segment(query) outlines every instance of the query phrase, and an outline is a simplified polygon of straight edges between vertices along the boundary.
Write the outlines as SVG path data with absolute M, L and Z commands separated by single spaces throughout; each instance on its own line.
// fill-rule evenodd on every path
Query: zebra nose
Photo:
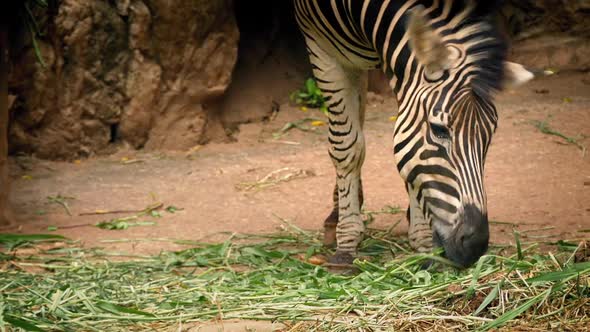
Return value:
M 447 242 L 444 246 L 446 256 L 453 261 L 464 267 L 468 267 L 474 263 L 487 251 L 489 239 L 489 229 L 487 215 L 482 213 L 478 208 L 473 205 L 466 205 L 464 208 L 463 219 L 456 232 L 453 240 Z
M 482 213 L 479 209 L 472 205 L 467 205 L 464 210 L 464 218 L 463 227 L 461 228 L 462 244 L 463 250 L 467 259 L 467 265 L 471 265 L 476 261 L 487 251 L 489 242 L 489 228 L 487 215 Z

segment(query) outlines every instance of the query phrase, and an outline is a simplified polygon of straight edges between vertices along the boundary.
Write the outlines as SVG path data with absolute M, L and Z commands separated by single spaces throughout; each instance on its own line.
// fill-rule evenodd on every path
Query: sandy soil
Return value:
M 182 247 L 167 241 L 153 241 L 165 238 L 213 241 L 229 236 L 225 232 L 272 232 L 281 226 L 281 217 L 305 229 L 320 230 L 325 217 L 331 209 L 331 195 L 334 183 L 334 171 L 327 153 L 326 126 L 320 126 L 308 133 L 294 128 L 276 140 L 272 135 L 288 122 L 310 117 L 321 119 L 322 115 L 313 111 L 305 112 L 283 104 L 277 117 L 267 123 L 241 125 L 237 143 L 207 145 L 191 152 L 165 153 L 138 152 L 122 148 L 114 155 L 67 163 L 43 161 L 24 157 L 12 158 L 11 176 L 14 180 L 11 200 L 20 220 L 19 224 L 1 231 L 29 233 L 48 232 L 48 226 L 57 226 L 56 233 L 81 241 L 84 245 L 136 253 L 152 253 Z M 492 243 L 508 243 L 513 240 L 511 228 L 516 225 L 520 231 L 534 230 L 525 234 L 531 240 L 577 239 L 590 236 L 582 230 L 590 230 L 590 152 L 583 155 L 580 149 L 561 138 L 542 133 L 530 122 L 547 120 L 552 129 L 572 137 L 590 137 L 590 74 L 557 74 L 535 81 L 518 91 L 503 93 L 498 100 L 500 123 L 487 160 L 486 180 L 490 220 L 513 224 L 492 224 Z M 374 96 L 369 97 L 366 128 L 367 156 L 363 173 L 366 209 L 376 211 L 390 205 L 405 208 L 408 202 L 402 182 L 395 168 L 391 148 L 393 123 L 388 119 L 396 110 L 394 99 Z M 155 220 L 157 225 L 132 227 L 126 230 L 103 230 L 91 225 L 99 221 L 132 214 L 82 216 L 78 214 L 102 210 L 141 210 L 155 201 L 184 209 L 173 214 L 162 211 L 162 218 L 144 217 L 139 220 Z M 244 190 L 243 183 L 254 182 L 283 167 L 283 174 L 303 174 L 300 178 L 257 190 Z M 402 214 L 381 214 L 376 217 L 375 227 L 389 227 L 402 218 Z M 72 216 L 68 216 L 63 206 L 48 203 L 48 196 L 73 197 L 67 200 Z M 394 230 L 395 236 L 403 236 L 408 226 L 402 221 Z M 590 138 L 579 141 L 590 148 Z

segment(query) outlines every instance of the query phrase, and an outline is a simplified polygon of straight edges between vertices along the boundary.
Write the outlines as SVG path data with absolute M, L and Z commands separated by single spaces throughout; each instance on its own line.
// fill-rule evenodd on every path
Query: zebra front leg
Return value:
M 358 247 L 362 239 L 365 228 L 360 214 L 361 205 L 359 192 L 361 191 L 360 172 L 364 155 L 354 156 L 359 151 L 351 152 L 351 163 L 349 167 L 337 169 L 339 174 L 337 182 L 339 198 L 339 207 L 338 211 L 339 219 L 336 229 L 336 240 L 337 244 L 336 253 L 330 258 L 330 263 L 335 264 L 351 264 L 356 256 Z M 341 163 L 341 158 L 334 163 Z M 363 149 L 362 154 L 365 154 Z
M 324 222 L 324 239 L 323 244 L 327 247 L 332 247 L 336 246 L 337 239 L 336 238 L 336 230 L 338 222 L 339 208 L 338 202 L 339 200 L 338 190 L 338 186 L 339 185 L 335 184 L 333 194 L 333 209 Z M 363 196 L 362 179 L 360 180 L 359 199 L 359 204 L 362 209 L 364 198 L 363 200 Z
M 408 236 L 410 246 L 415 250 L 422 253 L 428 253 L 432 251 L 433 247 L 433 234 L 430 223 L 425 219 L 419 203 L 416 199 L 416 193 L 409 189 L 408 191 L 410 202 L 407 212 L 406 217 L 409 223 Z
M 360 181 L 361 169 L 364 160 L 365 150 L 364 136 L 362 130 L 367 87 L 367 75 L 366 71 L 345 66 L 323 49 L 312 38 L 306 38 L 306 42 L 314 75 L 327 103 L 329 122 L 329 140 L 330 144 L 329 153 L 336 170 L 336 182 L 338 199 L 337 206 L 336 242 L 337 246 L 335 255 L 328 260 L 332 264 L 351 264 L 356 255 L 358 245 L 362 239 L 364 228 L 360 212 L 361 203 L 360 198 L 361 185 Z M 330 228 L 333 229 L 335 213 L 328 217 L 328 232 L 325 241 L 331 240 Z
M 352 264 L 365 229 L 361 216 L 361 209 L 363 201 L 361 171 L 365 156 L 365 141 L 363 131 L 364 114 L 367 88 L 367 72 L 343 69 L 343 77 L 339 81 L 343 86 L 340 90 L 333 94 L 329 106 L 329 134 L 330 148 L 329 152 L 336 169 L 336 184 L 338 188 L 338 223 L 336 229 L 337 246 L 335 255 L 329 260 L 331 264 Z

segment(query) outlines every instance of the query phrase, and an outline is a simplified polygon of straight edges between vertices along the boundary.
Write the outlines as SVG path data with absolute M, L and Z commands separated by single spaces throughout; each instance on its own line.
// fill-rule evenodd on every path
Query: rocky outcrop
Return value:
M 581 71 L 590 70 L 590 38 L 558 34 L 551 34 L 553 35 L 540 36 L 519 41 L 511 48 L 510 57 L 513 61 L 520 63 L 532 68 L 541 69 L 549 69 L 561 71 L 566 70 L 579 70 Z
M 208 106 L 221 96 L 230 82 L 233 68 L 237 58 L 237 46 L 239 35 L 230 0 L 187 0 L 174 2 L 163 0 L 121 0 L 108 2 L 99 0 L 62 0 L 49 19 L 41 23 L 45 35 L 37 40 L 45 67 L 36 60 L 34 49 L 27 42 L 15 52 L 8 90 L 17 98 L 12 108 L 9 138 L 11 150 L 33 153 L 42 158 L 63 159 L 87 156 L 105 150 L 111 142 L 120 140 L 136 148 L 144 147 L 156 149 L 185 149 L 206 141 L 211 111 Z
M 587 24 L 590 17 L 590 0 L 508 0 L 503 7 L 503 14 L 507 21 L 509 30 L 516 40 L 556 33 L 564 33 L 570 35 L 583 36 L 590 37 L 590 25 Z
M 235 131 L 240 123 L 264 120 L 310 75 L 304 48 L 293 20 L 290 2 L 266 1 L 258 7 L 230 0 L 59 0 L 51 0 L 48 14 L 38 15 L 43 36 L 38 37 L 38 45 L 45 67 L 38 61 L 27 31 L 15 35 L 9 91 L 15 99 L 10 111 L 9 143 L 11 152 L 23 152 L 50 159 L 72 159 L 110 151 L 114 143 L 122 142 L 134 148 L 183 150 L 208 141 L 213 137 L 227 138 L 228 132 Z M 590 0 L 506 0 L 502 15 L 512 41 L 510 59 L 534 68 L 590 70 Z M 375 92 L 390 94 L 390 88 L 380 72 L 370 74 L 370 89 Z M 238 22 L 245 38 L 240 41 L 240 59 L 238 63 Z
M 512 46 L 510 55 L 513 60 L 531 67 L 540 68 L 551 68 L 559 70 L 590 70 L 590 0 L 509 0 L 503 9 L 503 13 L 507 27 L 514 42 Z

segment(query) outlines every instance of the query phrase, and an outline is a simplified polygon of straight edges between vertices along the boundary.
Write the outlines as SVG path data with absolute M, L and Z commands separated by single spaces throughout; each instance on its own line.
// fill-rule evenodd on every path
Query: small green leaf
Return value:
M 15 327 L 20 328 L 26 331 L 42 332 L 46 331 L 37 326 L 24 320 L 11 315 L 7 315 L 3 317 L 4 320 Z
M 555 243 L 552 244 L 556 244 L 560 250 L 569 251 L 574 251 L 578 248 L 578 244 L 576 243 L 569 242 L 562 240 L 560 240 Z
M 549 272 L 537 275 L 537 276 L 527 279 L 527 283 L 546 282 L 564 281 L 570 278 L 575 277 L 579 275 L 583 275 L 590 274 L 590 262 L 582 262 L 573 264 L 568 268 L 558 271 Z
M 520 239 L 520 234 L 518 231 L 514 230 L 513 232 L 514 234 L 516 246 L 517 252 L 518 261 L 523 259 L 523 254 Z
M 48 226 L 47 229 L 49 231 L 57 231 L 58 229 L 58 227 L 56 226 Z
M 304 107 L 319 108 L 322 112 L 327 113 L 327 108 L 323 97 L 322 90 L 318 87 L 316 81 L 312 78 L 310 78 L 305 81 L 303 90 L 299 90 L 294 92 L 290 94 L 290 100 L 295 102 L 298 106 Z
M 318 89 L 316 83 L 314 79 L 310 78 L 306 80 L 305 85 L 306 88 L 308 93 L 312 94 Z
M 25 3 L 25 7 L 30 17 L 24 19 L 29 30 L 33 47 L 37 60 L 42 68 L 46 68 L 46 63 L 45 63 L 40 49 L 37 40 L 37 35 L 39 34 L 39 30 L 36 24 L 35 19 L 33 15 L 27 5 Z
M 0 243 L 20 241 L 32 242 L 37 241 L 58 240 L 62 240 L 67 239 L 63 236 L 54 234 L 0 234 Z
M 165 210 L 170 213 L 174 213 L 178 211 L 181 211 L 182 209 L 172 205 L 171 205 L 167 207 L 166 206 Z
M 493 300 L 497 298 L 504 281 L 504 279 L 501 280 L 492 290 L 486 297 L 482 302 L 480 305 L 473 314 L 475 316 L 477 315 L 490 304 Z
M 0 244 L 2 244 L 10 250 L 25 244 L 30 243 L 48 241 L 62 241 L 68 239 L 60 235 L 52 234 L 0 234 Z
M 487 258 L 487 256 L 484 256 L 479 259 L 475 268 L 473 271 L 472 276 L 471 284 L 466 293 L 467 298 L 472 298 L 475 294 L 475 287 L 477 286 L 477 282 L 481 273 L 482 267 L 484 262 Z
M 531 298 L 524 303 L 522 305 L 504 313 L 503 315 L 491 322 L 481 327 L 478 331 L 486 331 L 495 328 L 499 327 L 523 313 L 536 303 L 540 301 L 550 293 L 551 289 L 547 289 L 546 291 L 542 292 Z
M 251 246 L 253 247 L 246 247 L 241 250 L 241 254 L 244 255 L 250 255 L 262 257 L 269 259 L 278 258 L 280 258 L 284 257 L 284 254 L 278 251 L 268 251 L 260 247 L 256 246 Z
M 123 230 L 128 228 L 130 224 L 126 221 L 124 221 L 116 219 L 114 219 L 107 221 L 103 221 L 96 224 L 97 227 L 102 229 L 111 230 Z

